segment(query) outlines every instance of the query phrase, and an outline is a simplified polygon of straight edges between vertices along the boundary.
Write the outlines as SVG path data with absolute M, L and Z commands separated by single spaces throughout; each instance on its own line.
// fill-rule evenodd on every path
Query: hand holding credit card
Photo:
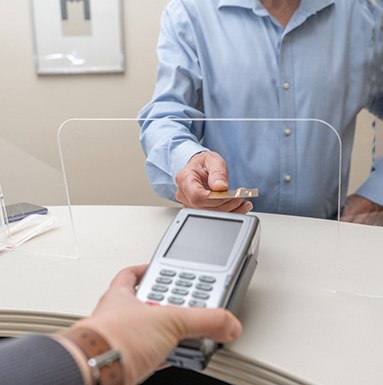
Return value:
M 252 188 L 238 187 L 240 188 L 230 190 L 222 191 L 211 191 L 209 194 L 207 198 L 210 199 L 225 199 L 242 198 L 240 199 L 249 198 L 253 198 L 258 197 L 259 193 L 258 192 L 258 188 Z

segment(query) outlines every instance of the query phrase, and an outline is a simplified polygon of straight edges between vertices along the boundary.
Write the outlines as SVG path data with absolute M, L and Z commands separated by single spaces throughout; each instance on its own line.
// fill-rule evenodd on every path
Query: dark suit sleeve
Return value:
M 0 340 L 0 385 L 30 385 L 34 384 L 45 385 L 83 385 L 83 381 L 81 373 L 76 363 L 68 351 L 57 342 L 47 336 L 31 335 L 26 337 Z

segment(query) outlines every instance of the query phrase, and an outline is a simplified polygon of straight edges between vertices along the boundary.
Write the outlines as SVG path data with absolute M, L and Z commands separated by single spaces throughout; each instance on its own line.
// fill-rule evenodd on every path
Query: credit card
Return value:
M 258 188 L 251 188 L 239 187 L 239 188 L 231 190 L 221 191 L 211 191 L 208 196 L 207 198 L 210 199 L 223 199 L 242 198 L 240 199 L 247 198 L 251 198 L 258 197 L 259 193 L 258 192 Z

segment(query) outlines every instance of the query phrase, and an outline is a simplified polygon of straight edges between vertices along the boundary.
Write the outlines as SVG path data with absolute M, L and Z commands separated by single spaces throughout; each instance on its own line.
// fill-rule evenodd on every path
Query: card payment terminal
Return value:
M 137 291 L 137 297 L 142 301 L 153 304 L 187 307 L 222 307 L 236 313 L 247 289 L 256 266 L 260 236 L 260 228 L 259 219 L 255 216 L 194 209 L 182 209 L 170 225 L 158 246 Z M 182 341 L 167 359 L 168 363 L 175 366 L 200 370 L 206 366 L 211 356 L 220 346 L 215 342 L 206 338 Z

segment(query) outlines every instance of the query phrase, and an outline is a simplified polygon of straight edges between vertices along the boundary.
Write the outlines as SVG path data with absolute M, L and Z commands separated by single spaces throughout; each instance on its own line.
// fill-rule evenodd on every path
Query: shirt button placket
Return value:
M 284 179 L 286 183 L 290 183 L 292 179 L 292 176 L 288 174 L 286 174 L 284 178 Z
M 290 87 L 290 83 L 287 81 L 285 81 L 284 83 L 283 81 L 282 88 L 287 91 L 287 89 L 288 91 Z
M 294 118 L 296 114 L 294 99 L 294 60 L 292 46 L 294 42 L 285 35 L 282 41 L 280 53 L 279 69 L 280 73 L 280 90 L 279 94 L 280 102 L 280 109 L 279 113 L 281 119 L 288 119 L 282 123 L 281 132 L 283 136 L 282 146 L 280 150 L 281 160 L 281 179 L 279 209 L 283 212 L 287 213 L 291 212 L 294 206 L 294 181 L 292 172 L 295 168 L 296 157 L 295 150 L 295 142 L 292 138 L 293 130 L 297 122 L 288 120 Z

